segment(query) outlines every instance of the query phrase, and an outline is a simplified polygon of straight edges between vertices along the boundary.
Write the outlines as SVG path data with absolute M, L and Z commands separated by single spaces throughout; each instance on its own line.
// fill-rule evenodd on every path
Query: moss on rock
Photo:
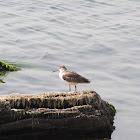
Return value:
M 6 83 L 1 79 L 0 79 L 0 83 Z
M 19 68 L 18 68 L 5 62 L 0 60 L 0 76 L 4 76 L 8 71 L 17 71 L 21 69 Z M 6 83 L 1 79 L 0 79 L 0 83 Z
M 115 107 L 111 104 L 109 104 L 111 109 L 112 109 L 112 110 L 115 116 L 116 111 Z
M 3 74 L 3 71 L 17 71 L 21 69 L 19 68 L 18 68 L 5 62 L 0 60 L 0 75 Z

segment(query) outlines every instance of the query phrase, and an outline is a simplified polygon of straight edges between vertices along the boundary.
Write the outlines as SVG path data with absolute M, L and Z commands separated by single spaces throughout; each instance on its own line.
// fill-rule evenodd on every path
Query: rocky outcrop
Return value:
M 50 135 L 63 136 L 61 135 L 72 136 L 87 136 L 85 135 L 92 136 L 98 138 L 110 137 L 112 132 L 114 128 L 113 125 L 113 121 L 115 113 L 114 107 L 107 102 L 101 99 L 99 95 L 94 91 L 79 91 L 81 92 L 58 93 L 44 93 L 35 95 L 15 94 L 6 95 L 0 96 L 0 135 L 21 134 L 28 134 L 33 133 L 44 134 L 48 136 Z

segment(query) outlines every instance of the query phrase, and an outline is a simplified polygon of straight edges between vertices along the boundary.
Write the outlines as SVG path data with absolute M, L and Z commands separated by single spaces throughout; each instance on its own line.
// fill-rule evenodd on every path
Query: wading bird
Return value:
M 90 81 L 82 76 L 73 71 L 67 70 L 65 66 L 63 65 L 62 65 L 56 70 L 52 72 L 60 71 L 59 72 L 59 76 L 65 83 L 69 84 L 69 91 L 70 93 L 71 89 L 70 85 L 74 85 L 75 87 L 75 92 L 77 91 L 76 87 L 77 89 L 76 85 L 80 83 L 90 83 Z

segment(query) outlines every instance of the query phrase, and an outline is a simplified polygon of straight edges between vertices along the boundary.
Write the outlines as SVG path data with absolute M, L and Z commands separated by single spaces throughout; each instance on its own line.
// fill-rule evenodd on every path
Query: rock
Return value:
M 115 113 L 115 108 L 107 102 L 101 99 L 99 95 L 94 91 L 79 91 L 81 92 L 57 93 L 45 93 L 34 95 L 16 94 L 12 94 L 0 96 L 0 134 L 3 135 L 17 134 L 21 135 L 26 134 L 41 134 L 49 136 L 92 136 L 96 138 L 110 138 L 112 131 L 114 130 L 113 121 Z

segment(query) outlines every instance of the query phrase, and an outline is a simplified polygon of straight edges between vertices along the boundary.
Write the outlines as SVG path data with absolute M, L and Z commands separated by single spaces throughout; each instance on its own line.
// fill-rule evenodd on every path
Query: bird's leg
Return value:
M 75 84 L 75 93 L 77 90 L 77 88 Z
M 69 84 L 69 93 L 71 90 L 71 88 Z

